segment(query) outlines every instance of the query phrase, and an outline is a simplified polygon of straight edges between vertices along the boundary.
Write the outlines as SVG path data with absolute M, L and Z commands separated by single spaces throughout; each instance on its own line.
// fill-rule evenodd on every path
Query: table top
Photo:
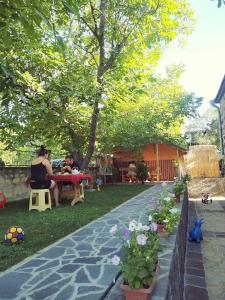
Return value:
M 81 179 L 82 180 L 92 180 L 92 176 L 90 174 L 86 174 L 80 173 L 78 174 L 68 174 L 62 175 L 64 174 L 57 175 L 47 176 L 51 179 L 57 181 L 69 181 L 73 183 L 79 183 Z

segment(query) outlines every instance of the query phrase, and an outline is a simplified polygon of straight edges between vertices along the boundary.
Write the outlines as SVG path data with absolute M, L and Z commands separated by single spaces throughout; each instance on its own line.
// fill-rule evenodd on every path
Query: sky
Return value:
M 173 43 L 165 52 L 160 62 L 159 67 L 159 72 L 163 74 L 165 66 L 173 64 L 185 64 L 185 71 L 180 81 L 187 91 L 194 92 L 196 96 L 200 96 L 204 98 L 204 102 L 200 110 L 204 111 L 210 106 L 209 101 L 215 98 L 225 73 L 225 4 L 220 8 L 217 7 L 217 0 L 213 1 L 209 0 L 188 0 L 194 11 L 197 20 L 193 33 L 185 38 L 186 42 L 182 48 L 178 46 L 178 43 Z

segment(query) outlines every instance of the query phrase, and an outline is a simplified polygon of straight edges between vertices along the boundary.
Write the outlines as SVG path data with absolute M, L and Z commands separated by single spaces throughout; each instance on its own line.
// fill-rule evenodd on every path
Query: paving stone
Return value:
M 81 267 L 80 265 L 74 264 L 69 264 L 65 265 L 56 272 L 60 273 L 73 273 Z
M 87 275 L 84 270 L 84 266 L 81 270 L 79 270 L 76 276 L 75 284 L 80 283 L 84 284 L 84 283 L 86 284 L 90 282 L 89 277 L 88 279 Z
M 190 285 L 186 285 L 185 288 L 185 300 L 208 300 L 208 293 L 206 289 L 198 287 L 195 287 Z
M 39 257 L 44 257 L 49 259 L 53 259 L 63 255 L 65 252 L 65 248 L 59 247 L 53 247 L 51 248 L 45 252 L 40 255 Z
M 67 240 L 64 240 L 61 242 L 57 244 L 57 246 L 62 247 L 74 247 L 75 243 L 70 239 L 65 239 Z
M 98 254 L 99 256 L 108 255 L 116 251 L 118 249 L 116 248 L 102 247 L 98 252 Z
M 95 279 L 99 277 L 101 273 L 102 266 L 98 265 L 88 265 L 90 266 L 86 266 L 86 269 L 87 271 L 93 279 Z
M 51 296 L 53 299 L 52 295 L 54 295 L 67 283 L 67 279 L 64 279 L 60 281 L 51 285 L 49 285 L 46 287 L 42 289 L 36 290 L 29 294 L 28 295 L 28 296 L 32 297 L 33 300 L 38 300 L 48 298 L 46 297 Z
M 65 300 L 63 299 L 68 300 L 66 299 L 70 300 L 69 299 L 73 300 L 71 299 L 75 300 L 77 298 L 73 297 L 75 291 L 75 287 L 74 287 L 70 285 L 66 286 L 54 299 L 55 300 Z
M 34 267 L 38 267 L 42 265 L 48 261 L 45 259 L 34 259 L 24 264 L 20 267 L 21 269 Z
M 46 285 L 50 285 L 55 282 L 61 279 L 61 277 L 57 274 L 53 273 L 55 274 L 50 275 L 49 277 L 45 278 L 38 284 L 37 283 L 39 282 L 36 282 L 36 285 L 34 282 L 33 285 L 34 283 L 34 288 L 31 289 L 33 290 L 35 289 L 36 290 L 40 288 L 41 288 Z
M 38 270 L 36 270 L 37 272 L 41 271 L 54 267 L 59 265 L 59 260 L 57 259 L 58 260 L 51 261 L 42 266 L 36 269 Z
M 106 285 L 108 286 L 116 276 L 118 274 L 119 270 L 119 268 L 113 265 L 105 265 L 101 267 L 105 268 L 104 269 L 102 276 L 100 278 L 99 282 L 101 282 L 101 284 Z
M 76 300 L 99 300 L 101 298 L 102 294 L 103 293 L 99 293 L 97 294 L 93 294 L 89 295 L 81 296 L 76 297 Z
M 193 260 L 202 261 L 202 254 L 200 253 L 195 252 L 191 251 L 187 251 L 186 257 L 189 259 Z
M 80 250 L 85 251 L 83 250 L 89 251 L 93 251 L 93 247 L 88 243 L 80 243 L 76 248 L 76 250 Z
M 102 294 L 104 293 L 104 289 L 93 285 L 87 285 L 85 286 L 80 286 L 78 289 L 78 294 L 91 294 L 93 292 L 101 292 Z
M 11 272 L 0 278 L 0 297 L 3 299 L 15 299 L 15 297 L 19 291 L 21 287 L 30 277 L 30 275 L 26 273 Z
M 101 257 L 80 257 L 82 258 L 78 258 L 72 261 L 75 263 L 86 264 L 95 264 L 101 260 L 103 258 Z

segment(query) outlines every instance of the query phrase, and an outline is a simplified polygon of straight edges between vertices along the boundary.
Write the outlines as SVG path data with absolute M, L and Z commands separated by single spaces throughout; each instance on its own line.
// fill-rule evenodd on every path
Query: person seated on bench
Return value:
M 32 161 L 31 165 L 31 169 L 30 186 L 33 189 L 49 189 L 53 191 L 53 194 L 56 206 L 59 206 L 59 193 L 57 185 L 55 181 L 46 178 L 47 175 L 51 176 L 53 173 L 52 167 L 50 163 L 49 158 L 50 151 L 44 148 L 46 147 L 42 146 L 41 146 L 39 150 L 37 150 L 37 153 L 38 157 Z

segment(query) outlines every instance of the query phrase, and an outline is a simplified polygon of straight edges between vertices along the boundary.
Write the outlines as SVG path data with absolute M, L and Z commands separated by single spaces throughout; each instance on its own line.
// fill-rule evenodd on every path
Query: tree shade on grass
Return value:
M 16 202 L 9 203 L 5 209 L 0 210 L 0 272 L 6 269 L 54 242 L 72 232 L 105 214 L 117 206 L 138 194 L 148 188 L 150 186 L 132 185 L 125 185 L 121 186 L 115 185 L 113 186 L 106 186 L 99 192 L 85 193 L 86 201 L 73 207 L 69 206 L 69 203 L 59 209 L 48 210 L 44 212 L 28 211 L 28 200 L 24 200 Z M 7 228 L 13 225 L 19 225 L 25 230 L 25 237 L 23 242 L 17 245 L 6 245 L 4 242 L 4 234 Z

